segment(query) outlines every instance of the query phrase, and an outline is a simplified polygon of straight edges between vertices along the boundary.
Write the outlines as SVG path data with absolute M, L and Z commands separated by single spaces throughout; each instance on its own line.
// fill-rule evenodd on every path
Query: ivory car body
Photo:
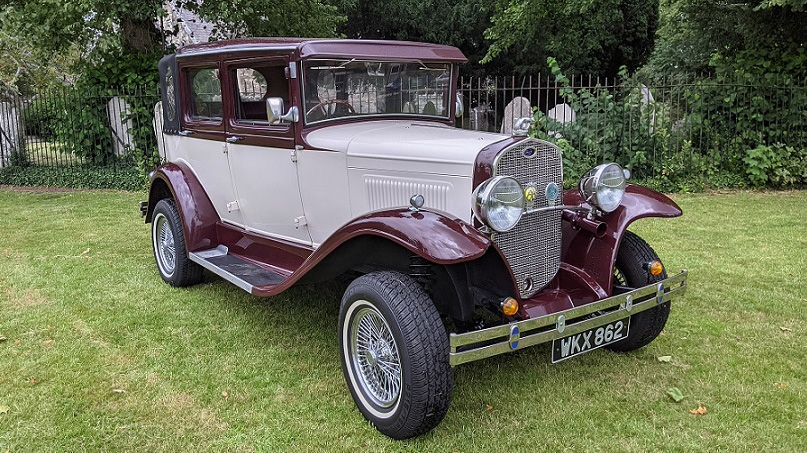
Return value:
M 561 152 L 554 144 L 531 138 L 464 130 L 453 127 L 463 102 L 456 94 L 457 66 L 466 60 L 457 48 L 431 44 L 381 41 L 256 38 L 188 46 L 160 60 L 162 100 L 154 109 L 163 163 L 152 173 L 149 199 L 140 205 L 151 231 L 158 272 L 172 286 L 189 286 L 202 280 L 204 268 L 256 296 L 273 296 L 296 284 L 314 284 L 338 277 L 350 280 L 341 303 L 338 332 L 342 365 L 348 387 L 361 413 L 383 433 L 395 438 L 415 437 L 435 427 L 447 412 L 453 387 L 452 366 L 550 341 L 554 363 L 600 347 L 626 352 L 651 342 L 666 324 L 671 299 L 685 292 L 686 270 L 669 277 L 654 250 L 626 228 L 635 220 L 647 216 L 676 217 L 682 212 L 672 200 L 648 188 L 627 183 L 628 173 L 612 162 L 599 165 L 581 179 L 578 189 L 564 191 Z

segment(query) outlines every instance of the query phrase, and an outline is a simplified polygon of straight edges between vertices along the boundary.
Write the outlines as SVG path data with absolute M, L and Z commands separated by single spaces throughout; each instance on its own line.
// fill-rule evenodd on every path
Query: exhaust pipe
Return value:
M 568 210 L 562 210 L 562 219 L 570 222 L 573 228 L 585 230 L 595 235 L 595 237 L 600 238 L 604 236 L 607 231 L 607 224 L 603 222 L 595 220 L 591 220 L 579 214 L 579 213 Z

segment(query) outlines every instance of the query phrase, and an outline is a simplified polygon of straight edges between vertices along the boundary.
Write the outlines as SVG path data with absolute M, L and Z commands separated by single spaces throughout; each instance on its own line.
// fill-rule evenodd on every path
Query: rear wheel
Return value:
M 154 254 L 158 270 L 163 280 L 173 286 L 181 287 L 188 286 L 198 283 L 202 280 L 203 268 L 190 260 L 187 255 L 183 229 L 179 213 L 173 200 L 169 199 L 162 199 L 155 205 L 152 221 L 152 241 Z
M 439 424 L 447 412 L 453 389 L 453 374 L 450 366 L 448 337 L 438 312 L 425 290 L 409 276 L 397 272 L 384 271 L 367 274 L 354 280 L 345 292 L 340 309 L 340 352 L 343 370 L 350 392 L 361 413 L 384 434 L 395 439 L 402 439 L 424 434 Z
M 655 251 L 639 236 L 628 231 L 622 239 L 616 262 L 614 273 L 614 282 L 619 285 L 631 287 L 639 287 L 663 280 L 667 278 L 666 271 L 662 270 L 661 275 L 655 276 L 650 274 L 648 264 L 659 259 Z M 630 333 L 625 339 L 607 346 L 611 351 L 626 352 L 641 348 L 654 340 L 664 328 L 670 312 L 670 301 L 658 306 L 631 316 L 630 323 Z

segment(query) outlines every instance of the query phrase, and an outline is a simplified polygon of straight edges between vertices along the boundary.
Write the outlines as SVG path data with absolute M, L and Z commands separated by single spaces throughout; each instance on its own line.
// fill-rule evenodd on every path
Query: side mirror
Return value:
M 292 106 L 287 113 L 283 114 L 284 108 L 284 102 L 282 98 L 276 97 L 271 97 L 267 99 L 266 104 L 267 119 L 270 124 L 277 124 L 283 122 L 291 122 L 296 123 L 299 119 L 299 112 L 297 106 Z
M 456 118 L 461 118 L 464 112 L 464 102 L 463 104 L 464 99 L 462 94 L 458 92 L 456 94 L 456 101 L 455 114 Z

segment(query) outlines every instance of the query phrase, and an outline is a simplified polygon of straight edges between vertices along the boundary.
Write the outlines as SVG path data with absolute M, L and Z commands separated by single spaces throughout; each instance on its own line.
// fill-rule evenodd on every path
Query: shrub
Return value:
M 549 58 L 548 63 L 559 86 L 559 94 L 576 112 L 576 122 L 559 123 L 538 110 L 534 112 L 533 135 L 556 143 L 563 151 L 565 176 L 573 181 L 594 164 L 605 161 L 617 162 L 632 171 L 635 179 L 667 191 L 695 191 L 710 187 L 745 186 L 785 188 L 804 186 L 807 169 L 803 164 L 807 153 L 802 144 L 807 142 L 807 121 L 800 112 L 807 100 L 807 90 L 773 85 L 769 81 L 740 74 L 740 81 L 723 74 L 661 86 L 657 94 L 663 99 L 651 101 L 643 99 L 641 83 L 622 69 L 619 83 L 612 87 L 573 88 L 553 58 Z
M 54 96 L 40 96 L 34 98 L 22 111 L 25 130 L 25 135 L 30 135 L 37 136 L 43 139 L 51 140 L 56 138 L 59 122 L 59 110 L 58 97 Z
M 761 145 L 747 151 L 743 160 L 746 165 L 746 172 L 752 185 L 757 187 L 770 186 L 778 188 L 804 186 L 807 181 L 807 166 L 803 163 L 807 162 L 807 149 L 801 148 L 796 148 L 778 143 L 771 146 Z
M 106 109 L 107 98 L 101 95 L 95 90 L 88 88 L 77 88 L 72 90 L 64 97 L 58 113 L 60 125 L 57 129 L 56 139 L 63 144 L 63 150 L 80 157 L 82 161 L 97 165 L 110 164 L 115 155 L 108 123 L 108 117 Z
M 79 167 L 67 168 L 34 166 L 24 167 L 13 166 L 0 169 L 0 184 L 31 186 L 40 186 L 86 188 L 94 189 L 99 188 L 107 188 L 123 190 L 143 190 L 146 185 L 146 178 L 136 168 L 88 167 Z

